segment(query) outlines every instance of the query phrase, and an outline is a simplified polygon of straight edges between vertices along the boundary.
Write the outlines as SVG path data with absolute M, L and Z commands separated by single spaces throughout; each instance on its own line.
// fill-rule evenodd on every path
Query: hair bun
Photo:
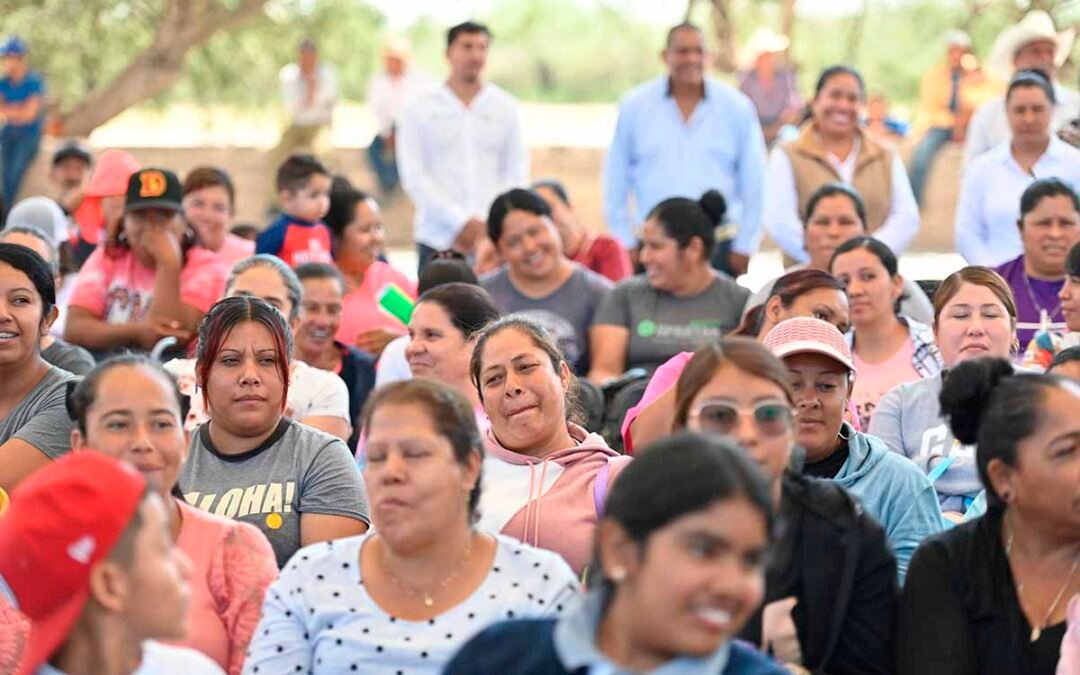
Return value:
M 723 195 L 718 190 L 712 189 L 704 193 L 698 201 L 699 205 L 703 208 L 710 220 L 715 225 L 722 225 L 726 220 L 727 204 Z
M 1007 360 L 1000 358 L 982 358 L 962 363 L 947 373 L 939 398 L 942 415 L 948 418 L 950 427 L 956 439 L 965 444 L 974 444 L 977 440 L 978 432 L 987 403 L 994 390 L 1002 380 L 1014 375 L 1013 367 Z

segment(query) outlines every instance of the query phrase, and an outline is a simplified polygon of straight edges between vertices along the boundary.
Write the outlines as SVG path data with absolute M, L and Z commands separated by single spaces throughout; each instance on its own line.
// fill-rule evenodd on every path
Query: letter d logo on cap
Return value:
M 162 172 L 150 170 L 142 172 L 139 177 L 140 179 L 140 187 L 139 196 L 145 198 L 160 197 L 165 193 L 167 182 L 166 178 Z

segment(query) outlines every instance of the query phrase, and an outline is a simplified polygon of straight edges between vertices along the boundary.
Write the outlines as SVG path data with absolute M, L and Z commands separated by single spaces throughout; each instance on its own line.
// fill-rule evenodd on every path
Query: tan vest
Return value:
M 853 186 L 864 200 L 867 213 L 867 230 L 870 234 L 882 226 L 891 208 L 892 153 L 858 129 L 860 144 L 853 177 Z M 818 188 L 827 183 L 841 181 L 841 177 L 828 159 L 813 124 L 807 124 L 802 129 L 798 138 L 780 146 L 788 157 L 792 166 L 798 200 L 799 218 L 804 220 L 809 199 Z

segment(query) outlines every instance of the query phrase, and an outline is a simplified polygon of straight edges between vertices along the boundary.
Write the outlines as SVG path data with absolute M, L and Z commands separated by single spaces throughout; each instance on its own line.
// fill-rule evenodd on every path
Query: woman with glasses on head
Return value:
M 897 592 L 896 563 L 883 531 L 848 492 L 833 483 L 802 475 L 795 460 L 794 396 L 787 367 L 764 346 L 745 338 L 727 338 L 698 350 L 678 380 L 674 430 L 688 429 L 712 435 L 730 436 L 766 472 L 780 527 L 766 566 L 765 606 L 740 632 L 740 636 L 785 662 L 811 671 L 842 675 L 892 673 L 893 647 Z

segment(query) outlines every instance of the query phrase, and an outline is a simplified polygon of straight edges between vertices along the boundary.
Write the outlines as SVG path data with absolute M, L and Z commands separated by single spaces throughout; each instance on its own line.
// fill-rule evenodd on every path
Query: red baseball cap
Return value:
M 132 520 L 146 492 L 145 478 L 133 468 L 97 452 L 81 451 L 65 456 L 33 473 L 12 492 L 10 507 L 0 519 L 0 574 L 15 596 L 19 609 L 32 623 L 18 673 L 33 674 L 61 645 L 77 620 L 89 596 L 90 571 L 108 556 Z

